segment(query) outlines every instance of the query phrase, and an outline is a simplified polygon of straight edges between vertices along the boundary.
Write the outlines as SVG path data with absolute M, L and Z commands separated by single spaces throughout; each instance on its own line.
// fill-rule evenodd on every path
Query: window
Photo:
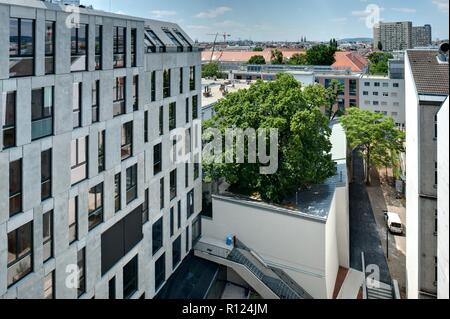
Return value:
M 169 104 L 169 130 L 171 131 L 175 129 L 176 127 L 176 102 L 174 102 Z
M 103 47 L 102 43 L 103 35 L 103 26 L 101 25 L 96 25 L 95 30 L 95 69 L 99 71 L 102 67 L 102 51 Z
M 163 29 L 164 32 L 171 41 L 173 45 L 177 48 L 177 52 L 183 52 L 183 47 L 176 37 L 168 30 L 167 29 Z
M 184 78 L 183 80 L 184 76 L 183 68 L 180 68 L 180 72 L 179 77 L 180 75 L 179 82 L 179 93 L 182 94 L 183 94 Z
M 142 206 L 142 223 L 144 224 L 148 222 L 149 220 L 149 189 L 146 189 L 145 191 L 144 198 L 144 202 Z
M 82 249 L 78 251 L 77 256 L 78 276 L 78 290 L 77 288 L 78 297 L 81 297 L 86 291 L 86 267 L 85 256 L 86 256 L 85 252 L 85 248 L 82 248 Z
M 188 188 L 189 186 L 189 163 L 185 163 L 185 187 Z
M 43 201 L 51 197 L 52 195 L 52 148 L 41 153 L 41 200 Z
M 159 51 L 157 52 L 166 52 L 166 47 L 164 44 L 154 32 L 155 31 L 153 31 L 149 29 L 145 29 L 147 41 L 152 44 L 153 48 L 151 46 L 150 49 L 153 52 Z M 156 45 L 158 48 L 158 50 L 156 50 Z
M 438 135 L 438 114 L 435 114 L 434 119 L 434 138 L 437 139 Z
M 164 70 L 163 73 L 163 98 L 167 98 L 171 96 L 171 71 L 170 69 L 168 70 Z
M 173 200 L 177 195 L 177 171 L 176 169 L 170 172 L 170 200 Z
M 3 93 L 2 106 L 1 105 L 2 119 L 3 141 L 3 145 L 4 149 L 10 148 L 16 146 L 16 92 L 6 92 L 8 93 Z
M 13 285 L 32 272 L 33 268 L 33 226 L 31 221 L 8 234 L 8 242 L 7 283 L 8 287 Z
M 379 94 L 379 92 L 373 92 L 373 96 L 378 96 Z
M 125 67 L 126 37 L 126 28 L 124 27 L 114 27 L 113 42 L 113 49 L 114 59 L 113 64 L 114 68 L 121 68 Z
M 104 130 L 98 133 L 98 172 L 100 173 L 104 171 L 105 169 L 105 130 Z
M 160 136 L 164 135 L 164 110 L 163 106 L 160 106 L 159 111 L 159 134 Z
M 350 96 L 356 96 L 357 94 L 357 81 L 353 79 L 349 80 L 349 92 Z
M 438 163 L 436 162 L 435 161 L 434 177 L 434 185 L 437 186 L 438 184 Z
M 87 56 L 88 48 L 88 25 L 84 24 L 80 24 L 76 27 L 71 29 L 71 72 L 82 71 L 87 71 L 88 60 Z
M 172 268 L 175 269 L 181 261 L 181 234 L 172 244 Z
M 130 122 L 123 124 L 122 128 L 121 143 L 121 160 L 123 161 L 131 157 L 132 156 L 133 146 L 133 122 Z
M 51 21 L 46 21 L 45 24 L 45 40 L 44 38 L 45 44 L 45 74 L 53 74 L 54 72 L 54 65 L 55 43 L 55 22 Z
M 113 88 L 113 117 L 117 116 L 122 115 L 126 113 L 126 94 L 125 90 L 126 82 L 126 77 L 116 77 L 115 80 Z
M 389 97 L 389 93 L 387 92 L 383 92 L 383 97 Z
M 189 247 L 190 237 L 189 239 L 190 234 L 189 229 L 189 224 L 186 228 L 186 233 L 185 248 L 186 254 L 188 254 L 190 250 Z
M 90 189 L 88 196 L 88 209 L 89 213 L 88 215 L 89 227 L 89 231 L 90 231 L 99 225 L 103 222 L 103 183 L 102 183 Z
M 77 241 L 78 237 L 78 229 L 77 225 L 78 215 L 78 197 L 74 197 L 69 200 L 69 211 L 68 215 L 69 231 L 69 243 L 71 244 Z
M 14 18 L 10 18 L 10 27 L 9 64 L 9 73 L 10 77 L 15 77 L 30 76 L 34 75 L 34 62 L 35 46 L 34 21 L 29 19 Z
M 161 178 L 160 181 L 160 208 L 161 210 L 164 209 L 165 205 L 165 182 L 164 178 Z
M 144 143 L 148 143 L 149 139 L 148 123 L 149 117 L 149 113 L 150 112 L 146 111 L 144 113 Z
M 370 82 L 364 82 L 364 86 L 366 87 L 370 87 Z
M 187 218 L 190 218 L 194 213 L 194 190 L 191 190 L 187 195 Z
M 92 123 L 96 123 L 99 122 L 100 118 L 99 111 L 100 110 L 99 105 L 100 82 L 99 80 L 95 80 L 92 85 Z
M 152 71 L 151 76 L 151 100 L 153 103 L 156 99 L 156 71 Z
M 392 92 L 391 95 L 393 97 L 398 97 L 398 93 L 396 92 Z
M 121 173 L 119 173 L 115 175 L 115 189 L 114 193 L 115 205 L 115 212 L 117 212 L 121 210 Z
M 186 124 L 190 122 L 190 117 L 189 102 L 189 98 L 186 98 L 185 101 L 185 120 Z
M 191 128 L 189 128 L 185 130 L 185 147 L 186 155 L 190 153 L 191 151 Z
M 162 248 L 163 244 L 163 220 L 162 216 L 159 220 L 152 225 L 152 254 L 153 256 Z
M 363 95 L 366 96 L 370 95 L 369 94 L 369 92 L 367 91 L 363 91 Z
M 198 119 L 198 97 L 197 95 L 192 97 L 192 115 L 194 120 Z
M 194 244 L 193 245 L 200 239 L 202 230 L 201 223 L 202 219 L 201 216 L 199 216 L 193 221 L 192 226 L 192 240 Z
M 188 52 L 192 52 L 192 46 L 189 42 L 180 31 L 176 30 L 174 30 L 176 35 L 181 39 L 184 45 L 184 46 Z
M 398 102 L 393 102 L 393 106 L 399 107 L 398 106 L 401 104 Z
M 380 87 L 380 82 L 374 82 L 374 86 L 376 87 Z
M 400 87 L 399 86 L 399 83 L 393 83 L 393 87 L 396 88 Z
M 32 115 L 31 122 L 31 136 L 33 141 L 42 138 L 50 136 L 53 134 L 53 87 L 46 87 L 32 90 L 31 111 Z
M 81 115 L 82 95 L 82 83 L 74 83 L 73 86 L 73 101 L 72 99 L 73 105 L 73 128 L 77 128 L 81 127 L 81 119 L 82 119 Z
M 110 300 L 112 300 L 116 299 L 116 279 L 114 276 L 113 278 L 109 280 L 108 285 L 108 296 Z
M 170 236 L 171 238 L 174 234 L 174 207 L 171 207 L 170 210 Z
M 162 145 L 161 143 L 154 146 L 153 153 L 154 157 L 153 158 L 154 162 L 153 167 L 153 174 L 155 175 L 159 174 L 162 170 Z
M 139 80 L 139 76 L 138 75 L 134 75 L 133 77 L 132 94 L 133 107 L 133 111 L 137 111 L 138 109 L 139 104 L 138 101 Z
M 195 66 L 191 66 L 190 68 L 189 81 L 189 86 L 191 91 L 194 91 L 196 88 L 195 77 L 196 79 L 196 68 Z
M 165 281 L 165 267 L 166 269 L 165 262 L 165 254 L 163 254 L 155 263 L 155 291 L 157 291 L 161 288 Z
M 380 105 L 379 104 L 379 101 L 373 101 L 373 105 L 376 106 Z
M 386 88 L 389 87 L 389 83 L 385 82 L 384 83 L 383 81 L 382 86 Z
M 137 38 L 137 30 L 136 28 L 132 28 L 131 31 L 131 65 L 132 67 L 136 67 L 136 48 L 137 42 L 136 44 Z
M 54 287 L 54 270 L 44 277 L 44 299 L 53 299 L 55 298 Z
M 72 186 L 86 179 L 87 177 L 87 171 L 88 165 L 87 167 L 88 152 L 87 148 L 88 142 L 88 137 L 83 137 L 76 140 L 71 141 L 71 178 Z
M 180 229 L 181 227 L 181 201 L 182 200 L 178 201 L 177 206 L 177 229 Z
M 137 198 L 138 189 L 137 188 L 137 164 L 135 164 L 127 169 L 126 174 L 126 190 L 127 204 L 128 204 Z
M 43 257 L 44 263 L 53 257 L 53 211 L 49 211 L 43 215 Z
M 350 99 L 349 104 L 350 107 L 356 107 L 357 105 L 357 103 L 355 99 Z
M 124 266 L 123 271 L 123 295 L 124 299 L 130 299 L 133 295 L 138 289 L 138 256 L 135 256 L 129 263 Z
M 14 216 L 22 211 L 22 160 L 20 159 L 10 163 L 9 170 L 9 195 L 10 213 L 10 217 Z

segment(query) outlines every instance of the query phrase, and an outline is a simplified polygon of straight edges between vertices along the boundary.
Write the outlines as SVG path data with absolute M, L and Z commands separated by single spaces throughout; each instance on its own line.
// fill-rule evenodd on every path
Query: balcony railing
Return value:
M 38 120 L 32 121 L 31 125 L 32 133 L 32 140 L 35 140 L 49 136 L 53 135 L 53 117 L 48 117 L 50 118 L 46 118 Z

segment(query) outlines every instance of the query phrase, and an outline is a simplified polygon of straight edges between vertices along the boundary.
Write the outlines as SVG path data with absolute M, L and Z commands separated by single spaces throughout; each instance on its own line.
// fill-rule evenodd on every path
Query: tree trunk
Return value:
M 369 185 L 371 184 L 370 173 L 370 147 L 367 147 L 367 153 L 366 170 L 366 184 Z

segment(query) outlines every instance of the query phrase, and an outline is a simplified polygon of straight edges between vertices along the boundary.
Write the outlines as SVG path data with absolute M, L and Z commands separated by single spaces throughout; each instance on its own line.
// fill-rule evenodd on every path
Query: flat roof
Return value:
M 232 80 L 230 84 L 224 84 L 230 81 L 224 80 L 208 80 L 202 79 L 202 86 L 203 90 L 202 95 L 202 108 L 206 108 L 216 103 L 221 99 L 225 97 L 220 90 L 221 85 L 225 85 L 226 90 L 230 93 L 236 92 L 242 89 L 246 89 L 252 86 L 245 81 Z M 203 93 L 206 87 L 209 87 L 212 96 L 206 97 L 203 94 Z

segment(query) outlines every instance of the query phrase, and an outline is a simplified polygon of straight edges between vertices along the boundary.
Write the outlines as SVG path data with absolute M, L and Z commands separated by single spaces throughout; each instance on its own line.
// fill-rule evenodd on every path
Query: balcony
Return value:
M 53 117 L 48 117 L 50 118 L 46 118 L 34 121 L 31 124 L 32 135 L 32 139 L 33 141 L 46 137 L 53 135 Z

